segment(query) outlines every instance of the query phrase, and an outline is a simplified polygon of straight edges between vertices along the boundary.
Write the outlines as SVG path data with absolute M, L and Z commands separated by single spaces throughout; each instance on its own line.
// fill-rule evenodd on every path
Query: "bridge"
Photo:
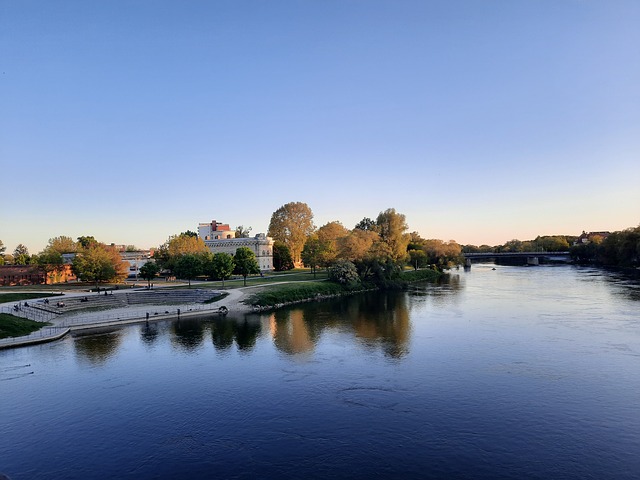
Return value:
M 493 253 L 489 252 L 483 253 L 463 253 L 465 260 L 465 268 L 470 268 L 472 261 L 489 260 L 499 261 L 501 259 L 508 259 L 517 262 L 522 259 L 522 265 L 537 265 L 548 262 L 568 262 L 571 256 L 567 250 L 562 252 L 507 252 Z

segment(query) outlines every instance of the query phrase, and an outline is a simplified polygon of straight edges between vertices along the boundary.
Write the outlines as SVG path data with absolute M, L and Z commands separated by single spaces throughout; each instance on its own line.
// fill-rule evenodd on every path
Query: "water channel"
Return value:
M 376 293 L 241 318 L 209 318 L 137 325 L 69 337 L 54 343 L 0 351 L 0 470 L 14 480 L 30 479 L 299 478 L 637 479 L 640 471 L 640 282 L 618 273 L 568 266 L 512 267 L 478 263 L 470 272 L 454 272 L 440 283 L 415 286 L 409 292 Z

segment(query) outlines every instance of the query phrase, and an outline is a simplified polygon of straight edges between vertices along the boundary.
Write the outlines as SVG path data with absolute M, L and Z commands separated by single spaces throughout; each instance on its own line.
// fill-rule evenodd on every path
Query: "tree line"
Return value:
M 453 241 L 445 242 L 435 239 L 424 239 L 416 232 L 409 233 L 405 215 L 391 208 L 379 213 L 375 220 L 366 216 L 351 229 L 346 228 L 340 221 L 334 220 L 316 229 L 313 220 L 313 212 L 307 204 L 300 202 L 292 202 L 284 205 L 274 212 L 269 225 L 268 236 L 274 239 L 273 261 L 275 270 L 288 270 L 302 265 L 310 269 L 315 274 L 318 268 L 326 269 L 330 278 L 341 283 L 349 283 L 361 281 L 383 284 L 393 282 L 407 265 L 416 269 L 428 267 L 441 270 L 462 263 L 461 246 Z
M 605 239 L 601 236 L 594 236 L 586 243 L 582 243 L 572 246 L 569 251 L 573 260 L 579 263 L 592 263 L 607 266 L 630 268 L 636 268 L 640 267 L 640 225 L 638 226 L 611 233 Z
M 188 231 L 172 236 L 154 252 L 154 261 L 148 262 L 140 269 L 140 275 L 145 279 L 150 280 L 160 271 L 170 272 L 179 278 L 187 280 L 191 285 L 191 280 L 203 276 L 211 280 L 221 280 L 224 288 L 224 281 L 231 278 L 232 274 L 242 275 L 246 287 L 246 280 L 249 275 L 261 273 L 254 251 L 247 247 L 238 247 L 234 255 L 223 252 L 212 254 L 202 239 Z M 246 229 L 241 226 L 236 230 L 236 234 L 248 235 L 250 228 Z

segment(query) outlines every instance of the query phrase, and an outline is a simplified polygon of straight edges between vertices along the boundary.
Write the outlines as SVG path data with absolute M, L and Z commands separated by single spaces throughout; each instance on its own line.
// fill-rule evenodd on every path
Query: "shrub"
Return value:
M 331 281 L 345 285 L 359 283 L 360 279 L 355 266 L 351 261 L 345 260 L 339 260 L 330 266 L 328 270 L 328 277 Z

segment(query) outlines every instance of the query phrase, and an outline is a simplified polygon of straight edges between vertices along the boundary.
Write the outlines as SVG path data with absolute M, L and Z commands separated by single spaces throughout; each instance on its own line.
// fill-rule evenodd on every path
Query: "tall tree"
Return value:
M 140 267 L 139 272 L 139 276 L 144 279 L 148 281 L 148 287 L 150 287 L 152 280 L 156 278 L 156 277 L 160 271 L 159 265 L 154 261 L 147 261 Z
M 92 243 L 90 242 L 86 248 L 81 248 L 75 257 L 72 264 L 72 268 L 77 277 L 84 281 L 95 283 L 97 289 L 99 282 L 119 282 L 127 278 L 129 271 L 129 262 L 123 261 L 118 251 L 113 247 L 105 245 L 101 243 Z
M 338 221 L 332 221 L 320 227 L 317 232 L 317 237 L 321 246 L 321 256 L 319 265 L 326 268 L 336 260 L 338 256 L 338 241 L 342 238 L 348 236 L 350 232 Z
M 283 271 L 292 270 L 294 267 L 293 260 L 289 249 L 284 243 L 279 241 L 275 241 L 273 245 L 273 265 L 275 271 Z
M 389 208 L 378 215 L 376 222 L 380 236 L 385 243 L 390 247 L 393 260 L 400 261 L 405 259 L 407 246 L 410 240 L 410 236 L 404 232 L 408 229 L 406 221 L 405 215 L 398 213 L 393 208 Z
M 239 274 L 243 276 L 244 286 L 246 286 L 247 275 L 261 273 L 254 253 L 249 247 L 239 247 L 234 255 L 235 271 Z
M 289 248 L 295 264 L 301 263 L 301 253 L 305 242 L 308 236 L 314 232 L 315 228 L 313 221 L 313 214 L 307 203 L 297 202 L 292 202 L 284 205 L 275 211 L 272 215 L 267 234 L 275 240 L 285 243 Z
M 30 263 L 30 256 L 28 250 L 26 246 L 22 244 L 18 244 L 13 252 L 14 262 L 17 265 L 26 265 Z
M 1 239 L 0 241 L 0 256 L 4 255 L 5 251 L 6 251 L 6 247 L 2 241 Z
M 368 256 L 374 244 L 380 240 L 379 234 L 371 230 L 364 230 L 355 228 L 346 236 L 337 240 L 338 258 L 353 261 L 361 260 Z

